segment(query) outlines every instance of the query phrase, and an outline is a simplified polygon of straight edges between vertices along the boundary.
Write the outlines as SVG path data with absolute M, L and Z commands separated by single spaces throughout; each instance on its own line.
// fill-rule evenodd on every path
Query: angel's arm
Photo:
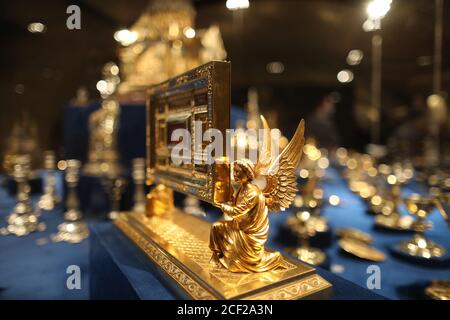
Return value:
M 223 204 L 222 203 L 221 208 L 225 215 L 226 215 L 232 218 L 236 218 L 242 216 L 246 214 L 251 210 L 252 210 L 256 203 L 257 197 L 257 193 L 253 190 L 246 190 L 244 195 L 239 202 L 237 202 L 234 206 L 227 204 Z

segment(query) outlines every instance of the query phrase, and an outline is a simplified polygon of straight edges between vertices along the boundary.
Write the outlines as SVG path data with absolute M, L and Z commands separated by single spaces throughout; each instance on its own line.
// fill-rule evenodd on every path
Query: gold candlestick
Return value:
M 66 201 L 67 210 L 64 214 L 65 222 L 58 226 L 58 233 L 52 236 L 52 240 L 56 242 L 62 241 L 72 243 L 78 243 L 89 237 L 89 229 L 86 223 L 82 221 L 82 214 L 79 208 L 79 201 L 77 193 L 77 187 L 79 179 L 79 171 L 81 164 L 78 160 L 70 159 L 72 160 L 67 160 L 67 166 L 65 179 L 68 187 L 68 193 Z
M 53 151 L 45 151 L 44 154 L 44 167 L 46 170 L 47 175 L 46 178 L 44 190 L 44 194 L 41 197 L 38 203 L 38 207 L 43 210 L 49 211 L 54 209 L 55 207 L 61 200 L 56 194 L 56 179 L 54 169 L 55 171 L 55 155 Z
M 145 191 L 144 187 L 145 179 L 145 158 L 137 158 L 132 161 L 133 165 L 133 169 L 132 174 L 135 188 L 134 189 L 134 202 L 133 211 L 138 212 L 145 212 L 146 202 Z
M 122 195 L 125 185 L 125 180 L 121 177 L 112 174 L 104 178 L 103 183 L 105 189 L 109 196 L 110 202 L 110 210 L 107 215 L 109 219 L 114 220 L 116 219 L 120 212 L 120 203 Z
M 14 158 L 13 173 L 14 178 L 17 184 L 17 203 L 14 208 L 12 213 L 7 217 L 8 227 L 0 229 L 0 234 L 5 235 L 12 234 L 18 236 L 24 236 L 35 231 L 43 231 L 46 227 L 45 223 L 39 221 L 38 216 L 32 207 L 29 194 L 30 192 L 29 180 L 30 170 L 30 155 L 21 155 Z

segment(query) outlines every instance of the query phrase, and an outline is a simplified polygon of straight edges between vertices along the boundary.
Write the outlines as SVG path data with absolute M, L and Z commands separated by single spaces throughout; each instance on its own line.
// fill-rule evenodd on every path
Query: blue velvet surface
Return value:
M 63 222 L 62 207 L 50 212 L 41 214 L 41 218 L 47 225 L 47 229 L 43 232 L 36 232 L 24 237 L 17 237 L 12 235 L 0 236 L 0 299 L 89 299 L 89 241 L 85 241 L 79 244 L 53 243 L 49 236 L 57 231 L 57 225 Z M 15 199 L 8 194 L 4 188 L 0 187 L 0 226 L 6 226 L 4 218 L 10 213 L 15 203 Z M 66 285 L 67 277 L 66 270 L 69 265 L 78 265 L 81 270 L 81 290 L 69 290 Z M 58 175 L 58 191 L 62 191 L 62 178 Z M 37 202 L 40 196 L 33 196 L 33 204 Z

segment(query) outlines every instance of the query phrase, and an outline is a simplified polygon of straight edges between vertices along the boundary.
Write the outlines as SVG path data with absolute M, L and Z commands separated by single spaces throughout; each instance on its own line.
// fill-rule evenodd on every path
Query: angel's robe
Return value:
M 282 262 L 282 257 L 279 252 L 272 252 L 265 249 L 265 244 L 267 240 L 269 227 L 268 213 L 268 209 L 265 202 L 265 197 L 257 186 L 251 183 L 245 183 L 239 190 L 231 205 L 224 206 L 223 210 L 226 215 L 232 218 L 232 220 L 215 222 L 212 227 L 210 235 L 210 248 L 213 252 L 213 258 L 229 270 L 233 272 L 265 272 L 276 268 L 280 266 Z

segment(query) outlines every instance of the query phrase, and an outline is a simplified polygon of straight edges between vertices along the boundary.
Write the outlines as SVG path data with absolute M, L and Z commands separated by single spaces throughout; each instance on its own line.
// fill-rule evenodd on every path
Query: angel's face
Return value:
M 241 183 L 244 183 L 248 181 L 248 177 L 245 171 L 240 164 L 235 164 L 234 167 L 233 171 L 233 175 L 235 180 Z

